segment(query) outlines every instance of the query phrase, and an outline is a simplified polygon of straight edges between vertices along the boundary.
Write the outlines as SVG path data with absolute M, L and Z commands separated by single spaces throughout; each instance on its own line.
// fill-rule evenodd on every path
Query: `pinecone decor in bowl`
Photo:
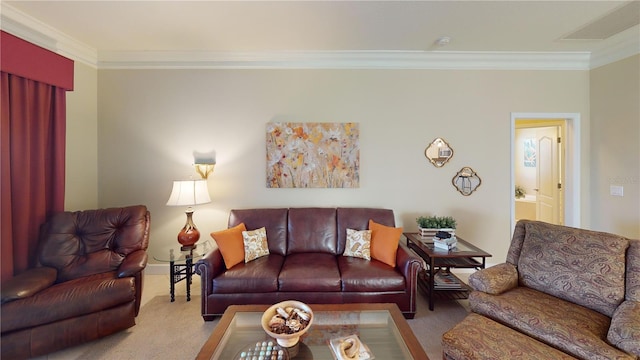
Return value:
M 313 321 L 313 313 L 310 307 L 304 303 L 294 300 L 288 300 L 273 305 L 264 312 L 261 321 L 262 327 L 268 335 L 276 339 L 277 343 L 281 346 L 286 347 L 291 347 L 297 344 L 301 336 L 307 332 Z

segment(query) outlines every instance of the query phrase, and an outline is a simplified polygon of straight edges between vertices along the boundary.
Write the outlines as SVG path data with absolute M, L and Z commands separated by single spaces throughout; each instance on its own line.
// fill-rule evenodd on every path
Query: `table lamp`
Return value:
M 177 239 L 181 245 L 181 251 L 187 251 L 195 249 L 195 243 L 200 239 L 200 234 L 193 221 L 192 217 L 194 210 L 192 206 L 200 204 L 211 203 L 206 180 L 202 179 L 200 180 L 194 180 L 174 181 L 172 191 L 169 199 L 166 204 L 168 206 L 187 206 L 186 212 L 187 220 L 184 226 L 178 234 Z

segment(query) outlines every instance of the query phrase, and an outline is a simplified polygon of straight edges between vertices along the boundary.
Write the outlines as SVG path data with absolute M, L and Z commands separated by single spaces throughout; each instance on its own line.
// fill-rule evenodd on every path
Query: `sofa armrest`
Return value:
M 505 292 L 518 286 L 518 274 L 517 269 L 513 264 L 507 263 L 502 263 L 491 267 L 477 271 L 469 276 L 469 285 L 475 290 L 495 295 Z
M 613 314 L 607 336 L 607 340 L 614 346 L 624 351 L 640 356 L 640 302 L 627 300 L 620 304 Z
M 12 278 L 2 282 L 1 291 L 1 304 L 16 300 L 29 297 L 49 287 L 56 282 L 57 274 L 57 269 L 50 267 L 41 267 L 30 269 Z
M 410 251 L 402 245 L 399 245 L 397 250 L 396 259 L 396 266 L 399 271 L 403 274 L 405 278 L 413 284 L 415 279 L 417 282 L 417 275 L 422 267 L 422 260 L 415 255 Z
M 226 269 L 220 250 L 216 248 L 208 253 L 195 264 L 195 272 L 201 276 L 202 295 L 207 295 L 211 294 L 213 290 L 211 280 L 225 271 Z
M 138 250 L 129 254 L 120 265 L 117 272 L 117 277 L 120 278 L 132 276 L 142 271 L 146 267 L 148 259 L 148 253 L 144 250 Z

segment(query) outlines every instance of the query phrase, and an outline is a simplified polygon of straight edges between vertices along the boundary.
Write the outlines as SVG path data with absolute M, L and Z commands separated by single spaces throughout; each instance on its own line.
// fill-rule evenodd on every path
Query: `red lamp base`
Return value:
M 177 237 L 178 242 L 182 245 L 181 249 L 182 251 L 194 249 L 196 244 L 200 237 L 200 233 L 193 222 L 192 218 L 193 210 L 186 210 L 187 219 L 186 223 L 179 233 Z

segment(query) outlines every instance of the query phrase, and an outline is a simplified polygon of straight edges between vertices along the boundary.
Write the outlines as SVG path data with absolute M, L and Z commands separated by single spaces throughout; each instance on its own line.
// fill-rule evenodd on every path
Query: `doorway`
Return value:
M 517 119 L 515 126 L 515 163 L 513 164 L 515 176 L 515 220 L 525 219 L 542 221 L 560 225 L 564 224 L 563 198 L 562 194 L 564 154 L 565 123 L 564 119 L 541 121 L 533 119 Z
M 511 209 L 512 231 L 518 219 L 525 218 L 578 227 L 580 226 L 580 170 L 579 158 L 580 150 L 580 114 L 534 113 L 512 113 L 511 152 Z M 525 193 L 525 197 L 516 200 L 515 193 L 516 186 Z

